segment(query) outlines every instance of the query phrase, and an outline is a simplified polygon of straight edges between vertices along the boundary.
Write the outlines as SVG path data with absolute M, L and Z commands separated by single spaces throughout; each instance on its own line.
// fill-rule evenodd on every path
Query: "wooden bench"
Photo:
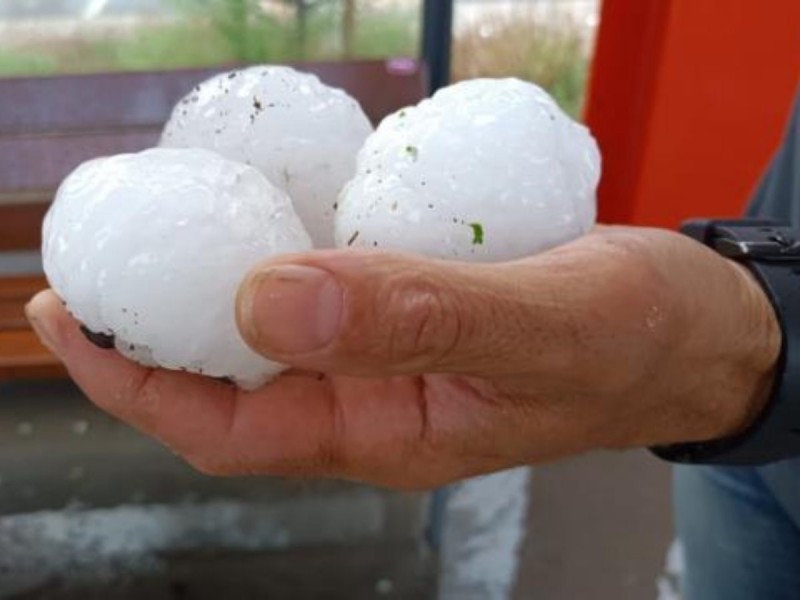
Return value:
M 147 73 L 128 73 L 0 80 L 0 253 L 39 251 L 42 220 L 59 182 L 81 162 L 98 156 L 142 150 L 155 144 L 174 104 L 197 83 L 219 71 L 206 69 Z M 325 82 L 345 89 L 361 101 L 366 113 L 375 122 L 405 105 L 416 103 L 425 93 L 424 74 L 416 61 L 402 59 L 385 61 L 357 61 L 342 63 L 306 63 L 298 67 L 316 73 Z M 28 325 L 23 312 L 24 305 L 33 294 L 47 285 L 40 273 L 5 275 L 0 270 L 0 380 L 65 376 L 58 362 L 38 341 Z

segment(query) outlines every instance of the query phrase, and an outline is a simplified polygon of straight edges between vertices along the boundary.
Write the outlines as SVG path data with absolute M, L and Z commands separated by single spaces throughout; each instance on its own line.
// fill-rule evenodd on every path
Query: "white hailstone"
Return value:
M 142 364 L 227 378 L 248 389 L 258 387 L 284 368 L 254 353 L 240 337 L 235 322 L 235 295 L 246 272 L 261 260 L 284 253 L 308 251 L 312 244 L 287 195 L 268 182 L 256 169 L 228 160 L 204 149 L 154 149 L 143 152 L 98 159 L 83 164 L 62 183 L 43 225 L 43 263 L 49 283 L 97 343 L 115 347 L 122 354 Z
M 324 85 L 316 76 L 281 66 L 258 66 L 215 76 L 198 86 L 177 104 L 164 130 L 160 145 L 164 147 L 200 147 L 213 150 L 230 159 L 252 165 L 258 169 L 274 184 L 289 194 L 316 247 L 325 248 L 334 246 L 334 208 L 339 192 L 355 172 L 356 155 L 373 128 L 357 101 L 341 90 Z
M 515 79 L 479 79 L 460 83 L 439 91 L 434 97 L 385 118 L 358 155 L 357 174 L 340 196 L 336 220 L 336 240 L 338 246 L 377 247 L 416 252 L 435 257 L 477 261 L 507 260 L 529 255 L 576 238 L 591 229 L 596 217 L 596 189 L 600 175 L 600 153 L 589 131 L 568 117 L 545 91 L 535 85 Z

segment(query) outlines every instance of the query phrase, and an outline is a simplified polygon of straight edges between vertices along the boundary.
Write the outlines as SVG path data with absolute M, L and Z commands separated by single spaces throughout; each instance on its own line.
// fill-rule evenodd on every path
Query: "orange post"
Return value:
M 780 140 L 800 78 L 800 0 L 604 0 L 585 120 L 599 139 L 605 157 L 604 176 L 600 192 L 600 215 L 601 221 L 675 227 L 684 219 L 697 216 L 738 216 Z

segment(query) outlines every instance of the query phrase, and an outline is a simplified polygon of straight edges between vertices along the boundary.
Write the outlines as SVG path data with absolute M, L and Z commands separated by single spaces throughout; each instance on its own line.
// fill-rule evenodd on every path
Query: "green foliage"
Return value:
M 14 76 L 43 75 L 50 74 L 56 71 L 56 66 L 54 62 L 50 57 L 36 54 L 11 51 L 6 51 L 0 48 L 0 76 L 12 77 Z
M 588 51 L 585 38 L 575 23 L 565 17 L 552 16 L 544 19 L 542 14 L 523 6 L 518 10 L 490 15 L 473 25 L 462 30 L 455 40 L 453 73 L 456 80 L 478 77 L 501 77 L 512 76 L 535 82 L 549 91 L 565 111 L 575 117 L 579 117 L 583 104 L 585 84 L 588 70 Z
M 218 43 L 222 41 L 225 47 L 223 54 L 228 62 L 249 63 L 280 59 L 288 57 L 295 58 L 303 55 L 305 51 L 304 42 L 305 32 L 301 29 L 307 27 L 307 21 L 287 26 L 279 23 L 260 9 L 257 0 L 172 0 L 185 17 L 196 29 L 206 24 L 208 30 L 205 34 Z
M 388 56 L 416 56 L 419 52 L 419 44 L 420 16 L 417 11 L 395 10 L 363 10 L 359 13 L 358 24 L 354 41 L 354 55 L 363 58 L 380 58 Z
M 117 39 L 101 39 L 87 45 L 85 54 L 93 60 L 87 66 L 87 71 L 122 70 L 141 70 L 187 68 L 218 64 L 222 62 L 233 62 L 231 55 L 224 41 L 211 34 L 208 29 L 186 24 L 170 26 L 143 28 L 127 38 Z M 195 43 L 200 38 L 203 43 Z
M 98 37 L 97 33 L 86 33 L 67 40 L 36 39 L 26 44 L 9 45 L 0 40 L 0 76 L 35 75 L 126 70 L 150 70 L 298 60 L 333 59 L 344 56 L 347 45 L 353 58 L 378 58 L 388 56 L 412 56 L 418 54 L 420 21 L 419 10 L 377 8 L 364 1 L 356 3 L 356 26 L 347 42 L 342 36 L 344 3 L 337 0 L 284 0 L 287 6 L 302 9 L 282 16 L 270 15 L 261 10 L 259 0 L 169 0 L 179 18 L 158 24 L 143 25 L 128 32 Z M 567 111 L 576 116 L 580 114 L 587 71 L 587 53 L 584 40 L 573 22 L 542 18 L 534 12 L 522 10 L 511 14 L 490 16 L 471 27 L 461 30 L 454 43 L 454 79 L 488 76 L 515 76 L 534 81 L 547 88 Z
M 549 91 L 560 105 L 567 113 L 576 118 L 580 117 L 582 112 L 585 98 L 586 85 L 588 77 L 588 62 L 585 60 L 576 60 L 562 71 L 560 75 L 551 85 Z
M 286 4 L 304 7 L 294 17 L 276 18 L 260 9 L 258 0 L 169 0 L 179 18 L 159 24 L 143 25 L 125 33 L 118 32 L 102 36 L 88 30 L 68 40 L 37 39 L 5 50 L 0 40 L 0 76 L 112 71 L 165 69 L 299 60 L 330 59 L 342 56 L 344 51 L 341 33 L 342 6 L 335 0 L 287 0 Z M 373 58 L 401 54 L 414 54 L 416 49 L 417 20 L 413 14 L 362 10 L 353 45 L 353 57 Z

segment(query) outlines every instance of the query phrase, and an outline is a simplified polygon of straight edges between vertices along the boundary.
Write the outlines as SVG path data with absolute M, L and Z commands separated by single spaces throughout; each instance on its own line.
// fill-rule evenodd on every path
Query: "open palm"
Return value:
M 531 464 L 596 448 L 614 448 L 714 438 L 738 431 L 752 419 L 763 402 L 780 346 L 780 334 L 770 305 L 759 289 L 741 269 L 682 236 L 655 230 L 606 227 L 574 243 L 533 258 L 496 265 L 471 265 L 383 253 L 330 251 L 285 258 L 256 270 L 242 286 L 238 318 L 244 338 L 259 352 L 297 367 L 253 393 L 197 375 L 142 367 L 88 342 L 52 291 L 42 292 L 29 303 L 28 315 L 41 337 L 64 361 L 72 377 L 98 406 L 168 445 L 203 472 L 224 475 L 256 474 L 354 479 L 399 488 L 429 488 L 464 477 L 522 464 Z M 300 329 L 314 326 L 314 295 L 334 281 L 341 303 L 333 329 L 318 341 L 319 327 L 306 336 Z M 323 278 L 306 289 L 290 274 L 313 272 Z M 280 288 L 292 287 L 282 300 Z

